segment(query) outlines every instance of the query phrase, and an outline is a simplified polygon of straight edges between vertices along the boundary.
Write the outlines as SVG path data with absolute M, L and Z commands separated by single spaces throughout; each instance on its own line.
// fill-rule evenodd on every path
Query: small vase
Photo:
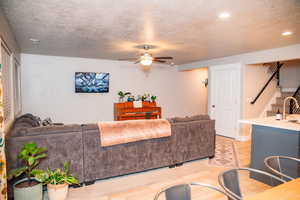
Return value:
M 129 102 L 133 102 L 134 100 L 134 98 L 130 97 L 128 97 L 127 101 Z
M 69 185 L 65 183 L 66 184 L 61 184 L 57 185 L 49 184 L 47 185 L 49 200 L 65 200 L 67 197 L 69 186 Z

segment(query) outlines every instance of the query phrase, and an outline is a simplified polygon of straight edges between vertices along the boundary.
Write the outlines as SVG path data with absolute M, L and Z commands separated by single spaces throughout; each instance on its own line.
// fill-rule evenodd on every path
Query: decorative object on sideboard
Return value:
M 127 99 L 127 102 L 134 102 L 135 101 L 135 97 L 133 95 L 129 95 Z
M 150 101 L 150 94 L 144 94 L 141 98 L 142 101 Z
M 125 100 L 127 96 L 127 102 L 141 101 L 146 102 L 155 102 L 157 98 L 157 96 L 149 94 L 150 93 L 146 93 L 143 95 L 138 95 L 134 96 L 131 92 L 127 92 L 119 91 L 118 93 L 119 99 L 119 103 L 126 102 Z
M 136 108 L 141 108 L 142 106 L 142 102 L 144 101 L 139 100 L 141 101 L 133 101 L 133 107 Z
M 37 169 L 38 164 L 39 164 L 41 159 L 47 157 L 47 154 L 45 153 L 46 149 L 41 147 L 38 147 L 36 143 L 28 143 L 24 145 L 19 154 L 19 158 L 26 164 L 24 166 L 10 171 L 8 177 L 9 181 L 14 178 L 17 178 L 24 174 L 26 178 L 19 180 L 13 184 L 13 188 L 14 198 L 16 200 L 42 200 L 43 198 L 42 185 L 36 177 L 37 177 L 44 172 L 41 170 Z
M 130 92 L 126 92 L 120 91 L 118 92 L 119 98 L 119 102 L 124 102 L 125 97 L 131 95 L 131 93 Z
M 154 102 L 156 102 L 157 96 L 152 95 L 151 97 L 151 101 Z
M 105 73 L 101 72 L 100 73 L 96 72 L 75 72 L 75 92 L 78 93 L 105 93 L 109 92 L 109 73 Z

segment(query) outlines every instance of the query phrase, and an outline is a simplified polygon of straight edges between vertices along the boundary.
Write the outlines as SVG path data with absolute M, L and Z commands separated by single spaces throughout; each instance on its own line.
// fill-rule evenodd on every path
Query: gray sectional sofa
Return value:
M 98 179 L 102 179 L 167 166 L 172 166 L 183 163 L 187 161 L 214 156 L 215 144 L 215 122 L 206 116 L 193 116 L 195 117 L 177 118 L 170 119 L 172 135 L 168 137 L 141 141 L 106 147 L 100 147 L 100 141 L 99 130 L 97 124 L 36 126 L 38 124 L 30 121 L 28 117 L 24 120 L 17 119 L 7 138 L 6 150 L 7 156 L 8 170 L 22 165 L 17 158 L 17 154 L 25 143 L 31 142 L 35 142 L 40 146 L 48 148 L 48 157 L 41 162 L 40 168 L 46 169 L 48 167 L 54 168 L 61 167 L 64 161 L 71 161 L 71 172 L 82 182 L 92 182 Z

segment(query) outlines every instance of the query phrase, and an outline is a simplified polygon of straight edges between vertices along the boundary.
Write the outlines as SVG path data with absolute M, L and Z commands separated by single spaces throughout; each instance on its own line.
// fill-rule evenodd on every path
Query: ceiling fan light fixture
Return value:
M 148 53 L 146 53 L 142 55 L 140 61 L 141 64 L 145 66 L 150 66 L 151 65 L 153 61 L 153 57 Z

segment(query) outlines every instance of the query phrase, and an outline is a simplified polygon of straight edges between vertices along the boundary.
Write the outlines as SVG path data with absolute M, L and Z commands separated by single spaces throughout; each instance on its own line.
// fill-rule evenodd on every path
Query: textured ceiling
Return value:
M 195 61 L 232 55 L 253 51 L 290 45 L 300 42 L 300 0 L 161 0 L 69 0 L 65 1 L 59 0 L 0 0 L 0 4 L 10 23 L 23 53 L 110 59 L 115 59 L 135 56 L 138 52 L 133 46 L 145 43 L 156 45 L 159 47 L 151 51 L 156 55 L 163 56 L 175 56 L 175 64 L 183 64 Z M 231 13 L 231 18 L 224 20 L 219 19 L 217 15 L 224 10 Z M 292 30 L 294 34 L 284 38 L 281 33 L 286 30 Z M 41 41 L 39 45 L 32 45 L 30 38 L 36 38 Z

